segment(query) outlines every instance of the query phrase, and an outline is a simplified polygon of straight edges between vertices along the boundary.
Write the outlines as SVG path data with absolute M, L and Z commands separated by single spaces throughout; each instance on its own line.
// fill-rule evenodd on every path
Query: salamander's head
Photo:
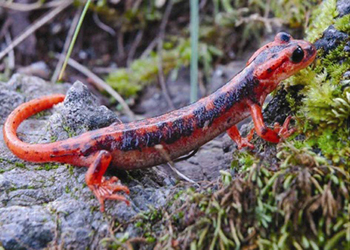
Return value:
M 274 41 L 267 44 L 254 53 L 252 57 L 248 61 L 247 65 L 254 64 L 254 76 L 263 82 L 272 82 L 277 83 L 289 77 L 312 63 L 316 56 L 316 49 L 311 43 L 301 40 L 295 40 L 288 34 L 284 32 L 280 32 L 275 37 Z

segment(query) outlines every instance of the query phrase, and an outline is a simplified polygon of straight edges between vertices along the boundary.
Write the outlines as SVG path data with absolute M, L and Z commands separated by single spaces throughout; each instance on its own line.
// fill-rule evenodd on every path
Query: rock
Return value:
M 87 87 L 80 82 L 78 80 L 68 91 L 64 102 L 55 106 L 55 114 L 50 117 L 49 121 L 50 127 L 48 136 L 46 136 L 46 142 L 51 138 L 55 138 L 58 140 L 66 139 L 70 136 L 77 135 L 87 131 L 105 127 L 115 122 L 120 122 L 116 114 L 105 107 L 100 105 L 96 97 L 91 94 Z
M 332 25 L 331 24 L 324 32 L 322 38 L 316 41 L 315 44 L 314 44 L 317 49 L 317 50 L 322 49 L 324 50 L 326 54 L 331 50 L 335 49 L 339 44 L 342 40 L 343 41 L 348 38 L 348 35 L 335 29 L 336 28 Z
M 113 221 L 125 222 L 129 221 L 140 212 L 145 211 L 150 207 L 159 208 L 164 207 L 172 193 L 184 187 L 173 187 L 176 180 L 176 175 L 166 167 L 159 166 L 149 169 L 126 172 L 113 169 L 107 170 L 106 177 L 117 175 L 126 186 L 130 187 L 130 196 L 131 206 L 115 201 L 106 201 L 106 214 L 99 212 L 99 204 L 85 183 L 85 177 L 86 169 L 54 163 L 38 164 L 23 162 L 13 155 L 4 144 L 2 132 L 0 134 L 0 241 L 5 249 L 36 249 L 60 247 L 64 249 L 98 249 L 102 248 L 100 241 L 110 234 L 109 228 Z M 18 135 L 27 142 L 40 143 L 49 142 L 53 140 L 61 140 L 73 135 L 77 135 L 89 130 L 103 127 L 118 121 L 118 117 L 104 106 L 100 106 L 98 101 L 81 82 L 76 82 L 68 91 L 65 101 L 57 105 L 51 110 L 24 121 L 18 129 Z M 29 77 L 17 74 L 13 76 L 8 83 L 0 83 L 0 131 L 7 115 L 19 104 L 37 97 L 54 93 L 65 93 L 70 85 L 66 84 L 51 84 L 35 77 Z M 212 180 L 220 174 L 219 169 L 228 169 L 231 158 L 231 150 L 223 150 L 227 147 L 219 138 L 202 147 L 195 156 L 187 160 L 175 164 L 183 174 L 197 181 L 204 180 Z M 132 225 L 125 229 L 132 236 L 140 235 L 140 229 Z M 184 98 L 182 92 L 178 92 L 179 97 L 174 96 L 176 105 L 183 105 Z M 145 111 L 147 116 L 154 115 L 154 108 L 149 112 Z M 156 105 L 158 99 L 149 105 Z
M 6 208 L 1 208 L 0 211 L 1 224 L 0 241 L 5 249 L 41 249 L 47 247 L 50 242 L 54 239 L 54 234 L 56 227 L 55 217 L 50 214 L 47 210 L 37 206 L 30 207 L 14 206 Z
M 49 78 L 51 72 L 47 65 L 44 61 L 38 61 L 40 62 L 35 62 L 30 65 L 23 67 L 18 68 L 17 71 L 18 73 L 27 75 L 31 75 L 47 79 Z
M 337 3 L 337 10 L 339 13 L 339 17 L 341 17 L 350 13 L 350 1 L 348 0 L 338 0 Z

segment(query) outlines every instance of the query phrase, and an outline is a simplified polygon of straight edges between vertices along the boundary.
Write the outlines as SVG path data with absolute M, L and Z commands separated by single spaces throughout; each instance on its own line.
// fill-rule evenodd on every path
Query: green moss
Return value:
M 334 24 L 335 28 L 338 30 L 349 34 L 350 32 L 350 14 L 348 14 L 336 20 Z
M 38 118 L 36 119 L 41 118 L 47 116 L 50 114 L 50 111 L 45 110 L 43 111 L 42 111 L 38 113 L 35 114 L 35 118 Z
M 14 163 L 15 167 L 18 167 L 23 169 L 27 169 L 26 165 L 22 162 L 16 162 Z
M 67 134 L 69 138 L 76 136 L 75 130 L 74 132 L 69 126 L 65 125 L 62 126 L 63 129 Z
M 279 170 L 271 170 L 269 163 L 254 156 L 252 165 L 233 178 L 231 182 L 217 186 L 217 182 L 210 184 L 210 189 L 184 192 L 181 196 L 165 207 L 156 211 L 152 209 L 148 212 L 140 214 L 136 219 L 135 226 L 142 228 L 141 237 L 145 239 L 156 239 L 156 245 L 161 248 L 166 248 L 175 242 L 180 249 L 239 249 L 250 246 L 258 246 L 262 249 L 295 249 L 296 245 L 302 249 L 325 249 L 344 249 L 350 245 L 350 241 L 344 232 L 350 228 L 349 205 L 350 175 L 340 168 L 327 164 L 324 158 L 320 157 L 306 148 L 297 149 L 290 143 L 280 144 L 278 155 L 281 164 Z
M 35 170 L 42 170 L 49 171 L 53 169 L 57 169 L 59 166 L 60 165 L 50 163 L 46 163 L 41 165 L 40 166 L 35 168 Z
M 58 138 L 57 136 L 53 135 L 50 137 L 50 142 L 53 143 L 51 142 L 56 142 Z
M 311 19 L 311 23 L 308 27 L 306 31 L 307 36 L 306 39 L 307 40 L 311 42 L 315 42 L 317 39 L 321 37 L 323 32 L 332 24 L 334 23 L 335 18 L 338 14 L 336 7 L 336 0 L 324 0 L 317 9 L 313 11 Z
M 299 95 L 296 99 L 289 94 L 288 100 L 292 105 L 294 110 L 297 114 L 298 125 L 306 136 L 305 140 L 301 142 L 293 142 L 299 146 L 303 145 L 310 149 L 319 150 L 321 154 L 331 160 L 332 164 L 349 166 L 350 162 L 349 158 L 350 146 L 348 139 L 350 132 L 345 125 L 350 117 L 350 88 L 347 86 L 349 81 L 343 79 L 344 73 L 350 69 L 350 62 L 349 53 L 344 51 L 344 47 L 347 41 L 342 41 L 337 48 L 325 54 L 323 51 L 319 51 L 318 63 L 313 67 L 310 67 L 291 78 L 287 82 L 287 86 L 294 85 L 302 86 L 302 90 L 299 91 Z M 335 21 L 335 26 L 345 32 L 349 32 L 348 27 L 349 14 Z

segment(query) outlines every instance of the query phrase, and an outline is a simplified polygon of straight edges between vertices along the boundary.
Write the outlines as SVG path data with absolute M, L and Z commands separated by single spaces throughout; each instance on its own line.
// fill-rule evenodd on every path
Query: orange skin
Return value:
M 245 68 L 221 88 L 212 94 L 190 105 L 155 118 L 151 118 L 125 124 L 113 124 L 108 127 L 88 132 L 66 140 L 45 144 L 30 144 L 23 142 L 17 137 L 16 130 L 23 120 L 64 100 L 65 95 L 55 95 L 36 99 L 23 104 L 16 108 L 8 117 L 3 127 L 4 139 L 8 147 L 16 156 L 27 161 L 36 162 L 58 162 L 87 167 L 86 182 L 101 204 L 101 211 L 104 211 L 104 201 L 108 199 L 121 200 L 130 203 L 124 196 L 115 193 L 119 191 L 130 192 L 126 186 L 116 184 L 118 179 L 114 177 L 107 180 L 102 176 L 110 165 L 120 169 L 125 169 L 129 170 L 148 167 L 167 162 L 168 158 L 175 159 L 196 149 L 225 131 L 237 143 L 238 148 L 247 147 L 255 147 L 249 142 L 252 134 L 246 138 L 241 137 L 235 125 L 248 116 L 252 116 L 257 134 L 267 141 L 276 143 L 292 134 L 294 129 L 288 130 L 289 116 L 282 126 L 276 123 L 274 129 L 270 129 L 264 124 L 261 107 L 267 95 L 277 87 L 278 83 L 309 65 L 314 59 L 316 55 L 316 50 L 312 44 L 302 40 L 295 40 L 287 33 L 278 33 L 273 41 L 259 49 L 250 59 Z

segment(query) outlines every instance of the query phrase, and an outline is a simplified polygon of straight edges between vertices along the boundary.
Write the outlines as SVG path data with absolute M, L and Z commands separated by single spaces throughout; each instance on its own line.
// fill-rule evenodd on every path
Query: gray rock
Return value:
M 117 175 L 123 183 L 129 186 L 131 207 L 122 202 L 106 201 L 106 214 L 99 212 L 99 204 L 85 183 L 85 177 L 86 169 L 59 164 L 37 164 L 24 162 L 13 155 L 4 144 L 2 132 L 0 135 L 0 241 L 5 249 L 38 249 L 60 247 L 64 249 L 102 249 L 101 240 L 111 234 L 108 229 L 114 220 L 127 222 L 141 211 L 148 210 L 150 206 L 157 208 L 164 207 L 170 195 L 175 189 L 176 175 L 166 167 L 159 166 L 154 168 L 127 172 L 112 169 L 107 172 L 106 177 Z M 77 82 L 70 88 L 64 101 L 42 115 L 31 118 L 23 122 L 18 130 L 18 134 L 24 141 L 36 143 L 50 142 L 54 139 L 60 140 L 94 129 L 105 126 L 118 121 L 118 117 L 104 106 L 100 106 L 97 100 L 82 83 Z M 22 76 L 17 74 L 13 76 L 8 83 L 1 83 L 0 98 L 0 131 L 7 115 L 17 106 L 21 103 L 37 97 L 54 93 L 65 93 L 70 85 L 66 84 L 51 84 L 35 77 Z M 219 175 L 219 170 L 229 166 L 231 153 L 223 150 L 222 139 L 218 138 L 200 149 L 196 155 L 186 161 L 176 163 L 176 167 L 186 175 L 196 181 L 205 180 L 211 180 Z M 140 229 L 130 225 L 125 230 L 131 236 L 136 236 L 140 234 Z M 177 97 L 176 105 L 180 105 L 184 101 L 183 97 Z M 147 116 L 155 115 L 151 111 Z
M 338 0 L 337 3 L 337 10 L 339 13 L 339 17 L 341 17 L 350 13 L 350 1 L 348 0 Z
M 53 138 L 56 140 L 61 140 L 87 131 L 105 127 L 119 120 L 116 114 L 109 110 L 104 106 L 101 107 L 96 97 L 91 94 L 87 87 L 80 82 L 78 80 L 68 91 L 64 102 L 55 106 L 55 112 L 49 119 L 49 132 L 45 137 L 45 141 L 49 141 Z
M 323 37 L 315 42 L 315 48 L 316 46 L 317 50 L 322 49 L 324 50 L 326 54 L 331 50 L 335 49 L 340 43 L 341 42 L 348 38 L 348 36 L 346 33 L 339 31 L 332 25 L 331 24 L 323 33 Z

